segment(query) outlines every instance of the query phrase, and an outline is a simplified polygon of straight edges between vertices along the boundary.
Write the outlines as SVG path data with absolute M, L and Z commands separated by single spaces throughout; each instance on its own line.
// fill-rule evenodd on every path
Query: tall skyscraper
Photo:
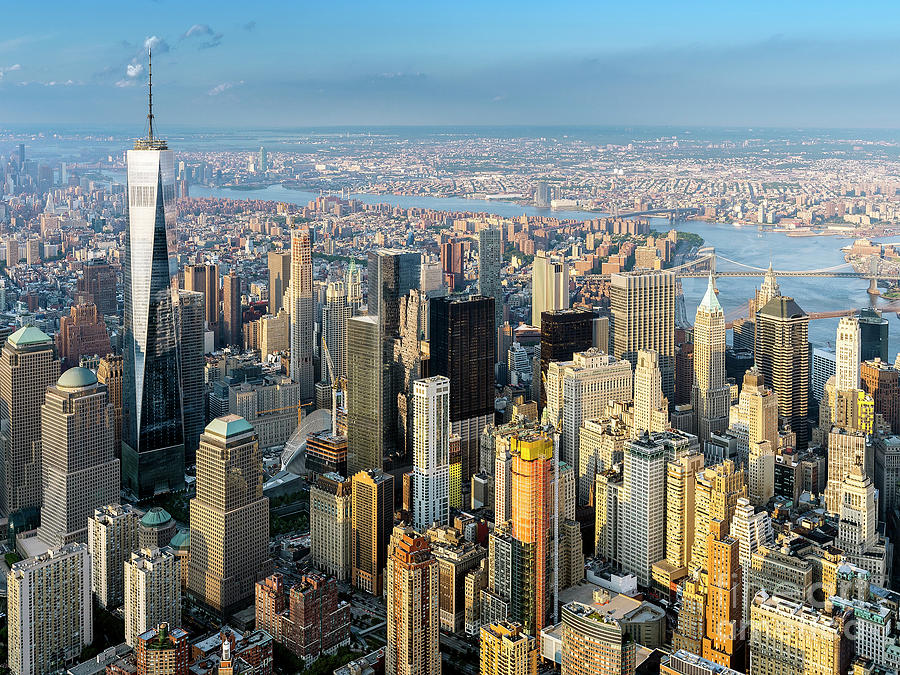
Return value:
M 749 302 L 750 316 L 755 317 L 756 312 L 771 300 L 781 296 L 781 290 L 774 272 L 771 260 L 760 288 L 755 291 L 754 298 Z
M 284 296 L 289 286 L 291 278 L 291 254 L 288 252 L 270 251 L 267 258 L 268 266 L 269 294 L 269 314 L 276 315 L 284 306 Z
M 478 235 L 479 254 L 478 271 L 478 294 L 487 297 L 494 298 L 494 327 L 502 326 L 504 310 L 504 296 L 500 281 L 500 272 L 502 265 L 502 238 L 500 229 L 492 227 L 479 230 Z
M 93 303 L 71 306 L 69 315 L 60 317 L 60 329 L 56 336 L 57 348 L 64 367 L 69 368 L 78 366 L 83 356 L 94 356 L 105 355 L 111 351 L 111 345 L 105 322 L 97 312 L 97 308 Z
M 387 629 L 386 672 L 398 675 L 438 675 L 441 671 L 441 656 L 439 646 L 439 573 L 437 561 L 433 555 L 427 538 L 410 528 L 397 527 L 391 537 L 385 582 L 386 587 L 388 614 Z
M 120 606 L 124 601 L 124 564 L 138 547 L 138 515 L 129 505 L 109 504 L 96 509 L 88 522 L 88 546 L 91 559 L 91 584 L 93 593 L 100 606 L 110 611 Z
M 9 668 L 16 675 L 34 675 L 57 672 L 76 659 L 85 647 L 93 642 L 93 607 L 91 599 L 91 563 L 87 545 L 83 543 L 73 543 L 12 565 L 7 578 L 8 632 Z
M 569 285 L 569 266 L 564 256 L 553 256 L 544 251 L 537 251 L 532 264 L 532 303 L 531 322 L 534 327 L 541 328 L 544 312 L 565 309 L 570 306 Z
M 322 380 L 330 384 L 332 377 L 335 382 L 340 378 L 347 378 L 347 351 L 346 347 L 347 323 L 351 315 L 351 309 L 347 301 L 347 296 L 344 284 L 340 282 L 329 282 L 326 293 L 326 303 L 322 309 L 322 340 L 327 349 L 335 372 L 328 374 L 323 350 Z
M 195 463 L 200 434 L 203 430 L 206 415 L 204 373 L 205 366 L 204 351 L 204 297 L 200 292 L 179 291 L 178 298 L 177 322 L 180 348 L 179 352 L 180 372 L 182 385 L 185 444 L 185 463 L 190 466 Z
M 180 489 L 184 482 L 184 436 L 175 311 L 177 267 L 175 256 L 176 222 L 174 154 L 163 140 L 154 137 L 152 107 L 147 138 L 137 140 L 127 155 L 128 224 L 124 251 L 124 371 L 122 475 L 124 489 L 140 500 L 158 492 Z
M 495 358 L 494 299 L 475 295 L 467 298 L 455 297 L 432 298 L 430 302 L 430 375 L 444 375 L 450 382 L 450 420 L 453 433 L 461 437 L 462 469 L 462 480 L 467 481 L 478 469 L 478 451 L 481 432 L 492 419 L 494 412 L 494 366 Z
M 113 409 L 114 418 L 113 422 L 114 436 L 113 448 L 116 457 L 121 459 L 122 423 L 123 390 L 124 382 L 124 363 L 122 355 L 107 354 L 100 360 L 97 375 L 98 381 L 106 386 L 109 402 Z
M 765 386 L 764 377 L 760 370 L 755 366 L 745 372 L 737 406 L 731 409 L 731 429 L 739 438 L 739 455 L 743 463 L 748 458 L 751 445 L 767 442 L 769 449 L 773 452 L 777 449 L 779 441 L 778 432 L 778 406 L 777 395 L 770 389 Z
M 393 477 L 376 469 L 355 473 L 352 478 L 352 504 L 351 513 L 353 521 L 351 538 L 352 582 L 355 587 L 376 596 L 382 595 L 388 544 L 393 527 L 394 484 Z
M 552 598 L 551 587 L 554 567 L 550 549 L 552 540 L 551 513 L 554 508 L 554 500 L 551 490 L 553 474 L 553 441 L 549 434 L 542 432 L 530 433 L 524 432 L 510 437 L 510 449 L 512 457 L 511 478 L 511 533 L 513 540 L 513 569 L 520 571 L 512 580 L 510 616 L 522 624 L 526 632 L 536 635 L 549 622 Z
M 345 282 L 347 294 L 347 298 L 351 311 L 351 316 L 357 316 L 361 314 L 362 300 L 363 296 L 362 291 L 362 285 L 360 276 L 360 272 L 354 261 L 351 260 L 346 276 Z
M 860 381 L 861 334 L 859 321 L 854 317 L 842 317 L 837 328 L 836 346 L 836 365 L 834 387 L 836 391 L 846 391 L 859 389 Z
M 394 340 L 394 367 L 399 371 L 397 379 L 399 385 L 397 398 L 398 410 L 398 454 L 404 463 L 411 461 L 414 429 L 413 390 L 415 381 L 428 375 L 428 358 L 426 336 L 428 317 L 428 300 L 425 291 L 414 290 L 401 300 L 400 336 Z
M 610 467 L 605 463 L 599 466 L 594 452 L 582 453 L 581 440 L 581 429 L 584 422 L 604 415 L 610 401 L 629 401 L 632 396 L 632 368 L 630 362 L 616 359 L 596 348 L 574 353 L 571 361 L 552 362 L 548 365 L 547 384 L 547 414 L 549 423 L 555 426 L 561 422 L 560 459 L 576 468 L 578 479 L 578 495 L 580 503 L 587 503 L 593 490 L 595 473 Z
M 443 274 L 447 286 L 451 292 L 459 292 L 463 290 L 464 286 L 464 275 L 465 253 L 468 249 L 469 241 L 452 238 L 440 244 L 440 261 Z
M 348 385 L 347 400 L 348 419 L 347 424 L 348 446 L 347 471 L 350 477 L 361 471 L 382 467 L 384 452 L 383 408 L 384 400 L 382 385 L 383 373 L 383 363 L 377 316 L 358 316 L 347 320 Z
M 480 630 L 480 654 L 481 674 L 486 675 L 537 675 L 537 665 L 539 658 L 539 650 L 535 638 L 524 633 L 520 624 L 504 622 L 492 623 L 482 626 Z
M 108 401 L 106 387 L 100 384 L 92 371 L 78 367 L 66 370 L 54 386 L 48 387 L 41 414 L 43 478 L 43 504 L 38 537 L 53 548 L 77 541 L 87 541 L 88 520 L 97 508 L 118 501 L 120 487 L 119 464 L 113 449 L 113 411 Z
M 686 577 L 694 540 L 695 492 L 695 476 L 703 467 L 703 455 L 695 452 L 668 461 L 666 467 L 665 502 L 665 559 L 653 565 L 653 579 L 666 578 L 671 582 L 675 582 Z
M 423 531 L 435 524 L 444 525 L 449 524 L 449 492 L 450 380 L 442 375 L 418 380 L 414 384 L 413 487 L 413 507 L 412 520 L 414 528 Z
M 752 555 L 763 546 L 772 547 L 774 543 L 774 534 L 770 515 L 765 511 L 761 510 L 756 513 L 748 498 L 738 498 L 731 521 L 730 534 L 740 542 L 739 555 L 739 564 L 744 571 L 750 564 Z
M 875 359 L 863 362 L 860 369 L 862 390 L 873 398 L 874 412 L 882 415 L 894 434 L 900 433 L 900 374 L 892 364 L 887 363 L 876 357 Z
M 847 476 L 842 480 L 838 530 L 838 535 L 834 543 L 848 555 L 863 555 L 876 544 L 878 536 L 876 528 L 878 518 L 875 487 L 871 479 L 863 473 L 862 458 L 858 457 Z
M 220 295 L 218 266 L 214 264 L 207 264 L 186 265 L 184 269 L 184 290 L 203 293 L 205 313 L 204 319 L 210 330 L 215 333 L 219 333 L 220 318 L 219 314 L 220 304 Z
M 393 367 L 395 340 L 400 335 L 401 323 L 401 301 L 419 286 L 421 274 L 421 256 L 419 252 L 396 249 L 377 249 L 368 253 L 368 315 L 376 317 L 380 350 L 375 354 L 380 360 L 378 368 L 381 417 L 377 429 L 381 430 L 381 457 L 392 455 L 398 448 L 398 433 L 399 411 L 398 396 L 401 392 L 401 369 Z M 358 468 L 367 469 L 381 464 L 371 464 Z
M 593 311 L 583 308 L 573 308 L 544 312 L 541 318 L 541 334 L 540 353 L 541 371 L 539 379 L 541 386 L 540 405 L 542 409 L 547 405 L 547 395 L 542 380 L 547 377 L 550 363 L 570 361 L 575 353 L 590 349 L 593 343 Z
M 257 170 L 262 173 L 266 172 L 268 168 L 268 158 L 267 153 L 265 147 L 261 146 L 258 153 Z
M 692 402 L 696 423 L 696 427 L 701 444 L 705 443 L 711 435 L 723 432 L 728 425 L 728 413 L 730 405 L 730 387 L 726 384 L 725 365 L 725 340 L 726 334 L 723 310 L 717 298 L 712 275 L 710 275 L 707 290 L 696 312 L 694 327 L 693 352 L 694 378 L 692 393 Z
M 710 534 L 708 540 L 708 572 L 707 599 L 705 611 L 705 636 L 703 640 L 703 657 L 728 668 L 744 667 L 745 649 L 744 639 L 741 633 L 742 579 L 739 557 L 740 542 L 736 539 L 722 532 Z
M 351 579 L 352 569 L 351 547 L 352 527 L 352 480 L 335 473 L 326 473 L 318 478 L 317 483 L 310 488 L 310 550 L 313 563 L 317 568 L 343 582 Z
M 246 420 L 234 414 L 212 420 L 200 440 L 197 459 L 196 496 L 190 502 L 191 537 L 188 589 L 200 602 L 214 612 L 225 616 L 253 597 L 255 583 L 271 573 L 272 562 L 269 557 L 268 499 L 262 495 L 262 462 L 257 434 Z
M 11 334 L 0 352 L 0 440 L 2 444 L 2 489 L 0 493 L 0 507 L 14 529 L 30 529 L 38 525 L 38 512 L 42 502 L 41 411 L 47 387 L 56 382 L 60 374 L 60 366 L 52 339 L 34 326 L 27 326 Z
M 368 253 L 368 315 L 378 315 L 383 338 L 391 337 L 399 331 L 399 313 L 400 299 L 408 294 L 410 290 L 417 288 L 420 280 L 421 256 L 419 252 L 396 249 L 378 249 Z
M 808 316 L 791 297 L 777 296 L 757 311 L 756 319 L 755 359 L 764 379 L 772 388 L 777 396 L 779 417 L 789 424 L 796 434 L 798 449 L 802 450 L 807 447 L 809 436 L 807 415 L 809 382 Z
M 651 433 L 665 431 L 668 425 L 668 405 L 662 388 L 663 384 L 658 352 L 642 350 L 638 352 L 634 374 L 634 406 L 632 430 L 635 438 L 645 431 Z
M 85 264 L 83 268 L 83 276 L 78 278 L 77 287 L 80 302 L 91 302 L 96 305 L 98 311 L 101 316 L 116 315 L 118 310 L 116 295 L 116 274 L 111 265 L 100 260 L 93 260 Z
M 139 636 L 163 622 L 176 626 L 181 625 L 182 616 L 181 599 L 182 589 L 181 585 L 180 562 L 170 547 L 134 550 L 126 559 L 124 566 L 125 612 L 125 631 L 126 643 L 136 648 Z
M 866 361 L 879 358 L 883 361 L 889 361 L 889 322 L 881 314 L 879 310 L 867 307 L 859 310 L 857 317 L 860 328 L 860 338 L 861 348 L 860 361 Z
M 291 232 L 290 312 L 291 316 L 291 378 L 300 385 L 300 397 L 302 401 L 311 401 L 314 397 L 314 365 L 313 360 L 314 350 L 315 302 L 313 293 L 311 244 L 310 231 L 302 228 L 293 228 Z
M 652 565 L 663 558 L 665 553 L 665 497 L 666 451 L 664 445 L 655 441 L 652 436 L 645 433 L 640 437 L 625 442 L 624 461 L 624 478 L 622 492 L 623 502 L 619 506 L 620 515 L 617 531 L 619 560 L 623 569 L 637 577 L 640 586 L 650 586 Z
M 223 297 L 223 315 L 222 344 L 226 346 L 243 346 L 242 312 L 241 303 L 241 280 L 233 270 L 223 277 L 222 293 Z
M 626 358 L 636 366 L 638 351 L 651 350 L 658 352 L 663 394 L 669 402 L 674 401 L 675 370 L 675 346 L 674 342 L 676 291 L 676 278 L 673 273 L 664 271 L 622 274 L 613 274 L 610 283 L 610 295 L 612 343 L 613 354 L 618 358 Z
M 562 675 L 629 675 L 635 672 L 635 642 L 620 619 L 605 616 L 592 606 L 575 601 L 562 606 Z
M 695 485 L 694 539 L 690 565 L 691 573 L 707 567 L 709 554 L 708 545 L 709 534 L 727 534 L 730 530 L 730 525 L 738 500 L 747 496 L 746 475 L 744 469 L 737 469 L 733 461 L 727 460 L 719 464 L 706 467 L 696 474 Z

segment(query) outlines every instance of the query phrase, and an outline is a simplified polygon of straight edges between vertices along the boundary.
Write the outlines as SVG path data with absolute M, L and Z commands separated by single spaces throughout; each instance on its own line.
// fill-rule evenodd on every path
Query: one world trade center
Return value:
M 176 218 L 174 156 L 164 140 L 154 137 L 151 82 L 147 137 L 137 140 L 127 155 L 127 183 L 128 217 L 124 262 L 124 368 L 122 469 L 123 487 L 130 497 L 141 500 L 158 493 L 181 489 L 184 481 L 184 433 L 176 323 L 176 287 L 177 265 L 175 258 Z

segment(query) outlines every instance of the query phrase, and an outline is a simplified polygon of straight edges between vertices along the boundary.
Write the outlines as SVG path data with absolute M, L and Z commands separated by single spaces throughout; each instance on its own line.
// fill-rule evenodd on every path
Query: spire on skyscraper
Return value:
M 699 306 L 708 311 L 717 311 L 723 309 L 717 299 L 717 293 L 712 273 L 710 273 L 708 279 L 708 287 Z
M 152 103 L 152 49 L 148 47 L 148 113 L 147 117 L 148 123 L 148 133 L 147 138 L 135 140 L 135 149 L 154 150 L 168 150 L 166 141 L 158 138 L 154 138 L 154 129 L 153 127 L 154 119 Z

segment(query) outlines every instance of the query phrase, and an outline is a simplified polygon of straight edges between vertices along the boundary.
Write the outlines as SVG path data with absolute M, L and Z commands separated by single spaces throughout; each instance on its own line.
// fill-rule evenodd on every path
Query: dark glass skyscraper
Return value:
M 858 313 L 858 317 L 860 329 L 860 362 L 879 358 L 883 361 L 888 362 L 889 332 L 888 320 L 882 317 L 881 313 L 872 308 L 861 308 Z
M 164 141 L 154 138 L 151 113 L 149 136 L 135 142 L 135 148 L 127 152 L 128 198 L 128 218 L 124 262 L 124 370 L 122 474 L 124 489 L 137 499 L 180 488 L 184 480 L 184 433 L 175 309 L 177 298 L 175 247 L 175 183 L 174 156 Z
M 201 292 L 179 291 L 179 302 L 178 313 L 180 370 L 182 385 L 184 430 L 185 436 L 185 464 L 190 465 L 195 462 L 200 436 L 204 431 L 206 417 L 204 387 L 204 335 L 205 297 Z
M 796 434 L 798 449 L 805 450 L 809 442 L 808 405 L 810 366 L 810 356 L 808 340 L 808 316 L 791 297 L 779 296 L 772 299 L 756 312 L 755 359 L 767 385 L 771 386 L 777 395 L 779 419 L 790 426 Z
M 383 336 L 391 336 L 399 331 L 400 313 L 400 299 L 408 294 L 411 290 L 419 287 L 421 267 L 421 256 L 419 252 L 396 249 L 379 249 L 368 253 L 368 315 L 378 315 Z
M 400 309 L 401 299 L 420 286 L 421 264 L 420 252 L 397 249 L 379 249 L 368 253 L 368 315 L 376 316 L 380 342 L 382 346 L 380 391 L 382 395 L 381 409 L 382 413 L 382 452 L 385 457 L 393 454 L 398 446 L 398 394 L 401 390 L 402 380 L 401 369 L 394 365 L 394 338 L 400 334 Z M 360 467 L 366 469 L 377 465 Z
M 496 334 L 494 324 L 494 299 L 481 296 L 434 297 L 430 301 L 430 350 L 429 371 L 431 375 L 442 375 L 450 379 L 450 416 L 452 431 L 461 436 L 462 477 L 464 481 L 478 471 L 478 447 L 481 430 L 491 421 L 494 411 L 494 362 Z
M 551 362 L 571 360 L 574 353 L 586 350 L 593 346 L 593 312 L 588 309 L 572 308 L 543 312 L 541 316 L 541 342 L 540 349 L 541 371 L 540 377 L 541 409 L 546 405 L 546 394 L 543 384 L 543 379 L 546 375 Z

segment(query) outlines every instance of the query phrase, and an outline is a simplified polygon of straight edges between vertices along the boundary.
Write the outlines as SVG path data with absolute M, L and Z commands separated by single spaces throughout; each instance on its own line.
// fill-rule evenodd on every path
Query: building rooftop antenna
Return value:
M 153 143 L 153 123 L 152 100 L 152 48 L 148 47 L 148 101 L 149 105 L 148 114 L 148 139 L 151 144 Z
M 135 141 L 135 149 L 152 150 L 167 150 L 167 145 L 165 140 L 154 138 L 154 118 L 152 106 L 152 48 L 148 46 L 148 132 L 147 138 Z

